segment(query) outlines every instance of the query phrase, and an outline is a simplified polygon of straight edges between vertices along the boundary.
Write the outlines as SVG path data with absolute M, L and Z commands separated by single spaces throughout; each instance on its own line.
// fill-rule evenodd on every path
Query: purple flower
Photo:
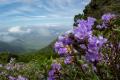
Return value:
M 94 53 L 86 52 L 86 55 L 85 56 L 87 61 L 92 62 L 98 61 L 102 59 L 102 57 L 100 53 Z
M 8 70 L 13 70 L 14 66 L 15 65 L 10 64 L 12 65 L 8 65 L 4 67 Z
M 106 38 L 102 38 L 104 37 L 100 35 L 98 38 L 98 41 L 97 42 L 99 47 L 102 47 L 104 43 L 108 42 L 107 41 L 107 39 Z
M 107 42 L 107 39 L 105 38 L 102 37 L 104 36 L 99 36 L 98 38 L 94 36 L 92 38 L 91 36 L 88 40 L 89 44 L 87 45 L 93 45 L 95 47 L 100 47 L 98 48 L 102 47 L 103 44 Z
M 71 64 L 73 61 L 73 57 L 71 56 L 67 56 L 64 61 L 65 64 Z
M 64 41 L 65 37 L 66 36 L 62 35 L 58 37 L 58 41 L 62 41 L 60 42 Z
M 61 66 L 60 64 L 55 63 L 50 66 L 52 67 L 48 74 L 49 75 L 48 80 L 55 80 L 59 78 L 60 78 L 60 74 Z
M 57 80 L 52 77 L 48 77 L 48 79 L 46 80 Z
M 88 41 L 88 51 L 86 53 L 86 59 L 91 62 L 98 61 L 101 59 L 101 54 L 99 52 L 100 48 L 104 45 L 103 44 L 107 42 L 107 39 L 103 38 L 103 36 L 100 36 L 98 37 L 93 36 L 89 38 Z
M 66 45 L 70 45 L 72 42 L 73 41 L 69 38 L 67 38 L 62 42 Z
M 54 64 L 51 65 L 52 69 L 55 70 L 60 70 L 61 69 L 61 65 L 59 64 L 54 63 Z
M 63 43 L 63 42 L 58 41 L 57 43 L 56 41 L 54 48 L 55 46 L 55 50 L 59 55 L 63 55 L 69 52 L 68 51 L 68 50 Z
M 85 44 L 80 44 L 80 46 L 82 49 L 86 49 L 86 48 Z
M 18 80 L 16 78 L 12 76 L 8 76 L 8 79 L 11 80 Z
M 93 65 L 92 67 L 93 71 L 97 72 L 97 70 L 96 66 Z
M 89 16 L 88 21 L 86 20 L 81 19 L 83 20 L 79 20 L 78 28 L 77 26 L 74 30 L 74 36 L 79 39 L 81 40 L 82 38 L 82 40 L 91 36 L 92 34 L 92 29 L 91 31 L 92 27 L 92 26 L 94 22 L 93 18 L 90 18 Z M 91 20 L 91 21 L 90 22 L 90 20 Z
M 69 52 L 68 51 L 68 50 L 66 46 L 72 43 L 72 40 L 69 38 L 67 38 L 63 36 L 59 36 L 59 38 L 57 42 L 56 42 L 54 46 L 55 50 L 59 55 L 63 55 Z
M 82 68 L 85 72 L 89 67 L 88 64 L 82 64 Z
M 78 24 L 79 22 L 78 27 L 86 27 L 87 25 L 87 21 L 83 19 L 79 20 Z
M 92 25 L 93 27 L 95 20 L 96 22 L 96 19 L 92 17 L 88 17 L 87 20 L 82 19 L 77 21 L 79 23 L 78 26 L 79 27 L 81 27 L 81 29 L 86 27 L 88 31 L 92 29 Z
M 20 75 L 19 75 L 17 79 L 18 80 L 29 80 L 27 78 Z
M 58 37 L 58 41 L 60 41 L 65 45 L 69 45 L 73 42 L 72 41 L 68 36 L 63 35 Z
M 95 44 L 88 44 L 88 52 L 93 53 L 97 53 L 99 51 L 99 47 Z
M 107 22 L 111 20 L 111 19 L 115 17 L 115 15 L 110 13 L 106 13 L 108 14 L 104 14 L 102 17 L 102 20 Z
M 87 68 L 89 67 L 88 64 L 83 64 L 82 67 Z
M 96 28 L 101 29 L 104 27 L 100 25 L 97 25 Z
M 97 45 L 98 40 L 97 37 L 93 36 L 95 37 L 90 37 L 88 40 L 88 51 L 92 53 L 94 53 L 98 52 L 99 48 Z
M 56 52 L 58 52 L 59 49 L 64 47 L 63 43 L 59 41 L 55 43 L 54 47 Z
M 67 48 L 59 48 L 58 53 L 59 55 L 63 55 L 68 53 L 68 52 Z
M 64 47 L 64 44 L 62 42 L 58 41 L 59 42 L 56 42 L 54 46 L 56 50 L 57 49 L 58 51 L 59 48 Z
M 88 40 L 89 43 L 92 44 L 96 44 L 97 41 L 97 37 L 95 36 L 91 36 Z
M 74 36 L 79 39 L 82 40 L 90 36 L 91 34 L 92 36 L 92 31 L 88 31 L 86 27 L 85 28 L 83 27 L 84 28 L 77 27 L 74 31 Z
M 70 45 L 72 42 L 73 41 L 69 38 L 65 38 L 63 42 L 64 45 Z
M 103 28 L 107 28 L 107 24 L 104 22 L 103 21 L 102 26 Z
M 87 24 L 90 31 L 91 29 L 94 24 L 96 20 L 96 19 L 92 17 L 88 17 L 87 20 Z
M 50 70 L 48 74 L 50 76 L 48 77 L 53 77 L 54 75 L 56 70 Z

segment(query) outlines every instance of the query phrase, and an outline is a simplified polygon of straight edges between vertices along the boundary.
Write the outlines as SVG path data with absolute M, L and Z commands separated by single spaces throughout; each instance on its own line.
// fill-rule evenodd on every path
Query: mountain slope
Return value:
M 19 46 L 14 45 L 1 41 L 0 42 L 0 52 L 2 52 L 6 51 L 12 53 L 18 53 L 25 52 L 26 51 L 24 47 L 17 45 Z
M 99 17 L 105 13 L 112 12 L 110 13 L 120 14 L 120 0 L 91 0 L 91 2 L 85 7 L 84 11 L 83 11 L 85 16 L 92 16 L 96 18 L 101 18 Z

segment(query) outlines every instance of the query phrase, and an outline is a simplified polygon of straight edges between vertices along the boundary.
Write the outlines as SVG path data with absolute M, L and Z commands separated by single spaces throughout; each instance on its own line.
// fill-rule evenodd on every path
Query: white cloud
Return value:
M 51 34 L 50 30 L 49 30 L 46 28 L 47 29 L 43 28 L 41 29 L 39 29 L 39 34 L 46 37 L 49 36 L 51 36 Z
M 16 38 L 16 37 L 9 35 L 9 33 L 7 32 L 0 32 L 0 40 L 6 42 L 10 42 L 17 39 Z
M 47 16 L 30 16 L 28 17 L 35 18 L 47 18 Z
M 20 32 L 21 32 L 21 28 L 18 26 L 14 27 L 10 27 L 12 28 L 8 29 L 8 31 L 13 33 Z
M 17 27 L 12 27 L 8 29 L 8 32 L 15 33 L 30 33 L 31 31 L 31 29 L 27 28 L 29 29 L 24 30 L 19 26 L 15 26 Z
M 12 36 L 8 35 L 4 35 L 6 36 L 2 36 L 0 39 L 2 41 L 6 42 L 10 42 L 16 40 L 16 38 Z

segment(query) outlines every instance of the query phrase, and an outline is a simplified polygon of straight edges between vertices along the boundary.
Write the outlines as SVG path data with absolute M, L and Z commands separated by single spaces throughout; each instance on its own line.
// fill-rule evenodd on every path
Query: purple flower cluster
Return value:
M 58 37 L 58 40 L 55 44 L 55 50 L 59 55 L 64 56 L 66 57 L 64 58 L 66 58 L 64 62 L 66 63 L 64 64 L 69 64 L 73 62 L 73 57 L 71 56 L 72 52 L 72 45 L 71 47 L 72 43 L 72 40 L 69 36 L 68 31 L 67 33 L 63 35 Z M 71 33 L 70 31 L 69 33 Z
M 93 36 L 89 38 L 88 41 L 88 47 L 87 45 L 88 48 L 86 52 L 86 59 L 91 62 L 93 62 L 101 60 L 101 55 L 102 55 L 99 50 L 100 50 L 100 49 L 103 45 L 103 44 L 107 42 L 107 39 L 103 38 L 103 36 L 100 36 L 98 37 Z
M 74 57 L 72 56 L 67 56 L 64 61 L 65 64 L 70 64 L 74 62 Z
M 14 72 L 15 74 L 15 71 L 20 71 L 18 70 L 24 69 L 25 65 L 22 63 L 23 64 L 17 63 L 15 63 L 15 58 L 11 58 L 9 63 L 5 64 L 0 64 L 0 68 L 4 70 L 1 70 L 0 73 L 0 77 L 1 75 L 5 77 L 9 80 L 28 80 L 28 78 L 24 76 L 18 75 L 17 74 L 15 78 L 13 73 L 13 75 L 12 75 L 9 73 L 6 72 Z
M 115 14 L 107 13 L 108 14 L 104 14 L 102 17 L 102 20 L 108 22 L 115 17 Z
M 100 29 L 107 28 L 107 24 L 103 22 L 101 25 L 97 25 L 96 28 Z
M 68 36 L 64 35 L 60 36 L 59 36 L 58 40 L 55 44 L 55 51 L 58 52 L 59 55 L 64 55 L 68 53 L 69 53 L 69 51 L 67 47 L 69 45 L 73 42 L 72 41 L 69 37 L 68 39 Z
M 48 80 L 53 80 L 60 79 L 61 74 L 60 76 L 61 65 L 59 64 L 55 64 L 57 63 L 51 65 L 51 67 L 52 67 L 48 74 L 49 75 Z
M 108 14 L 104 14 L 101 19 L 102 19 L 102 24 L 100 25 L 95 26 L 99 29 L 107 28 L 108 23 L 117 16 L 115 14 L 107 13 Z
M 93 35 L 93 31 L 92 28 L 94 24 L 94 22 L 97 20 L 95 19 L 90 17 L 89 16 L 87 20 L 79 20 L 79 22 L 78 27 L 74 29 L 74 35 L 77 39 L 82 40 L 80 39 L 85 40 L 87 39 L 87 46 L 86 43 L 82 44 L 80 44 L 80 46 L 81 48 L 86 50 L 85 55 L 87 61 L 92 62 L 99 61 L 101 59 L 101 55 L 100 51 L 99 51 L 103 44 L 106 43 L 107 39 L 103 38 L 103 36 L 101 36 L 97 37 Z
M 100 56 L 99 52 L 99 48 L 104 44 L 102 43 L 106 43 L 102 41 L 105 39 L 101 36 L 99 38 L 95 37 L 94 38 L 92 32 L 92 28 L 94 24 L 94 23 L 96 20 L 95 18 L 89 17 L 88 16 L 87 20 L 82 19 L 77 21 L 79 23 L 78 26 L 79 27 L 74 28 L 74 31 L 73 29 L 72 33 L 75 39 L 79 40 L 78 41 L 87 39 L 88 40 L 88 44 L 87 46 L 84 44 L 80 44 L 80 46 L 81 48 L 86 50 L 86 55 L 85 55 L 87 60 L 92 61 L 99 60 Z M 58 37 L 58 40 L 55 44 L 55 51 L 60 55 L 64 55 L 65 57 L 64 63 L 66 64 L 70 64 L 74 62 L 74 56 L 70 54 L 72 54 L 74 53 L 73 49 L 75 48 L 71 45 L 74 45 L 72 44 L 74 40 L 71 40 L 73 39 L 69 37 L 69 34 L 65 35 L 65 34 L 63 35 Z
M 81 47 L 81 50 L 82 48 L 85 52 L 84 51 L 85 55 L 86 61 L 92 62 L 96 62 L 97 60 L 97 62 L 102 59 L 102 55 L 100 51 L 100 50 L 103 45 L 103 44 L 107 42 L 107 39 L 103 38 L 103 36 L 97 36 L 99 37 L 94 36 L 93 31 L 93 27 L 96 20 L 95 18 L 89 17 L 85 20 L 86 19 L 82 19 L 77 21 L 78 25 L 78 26 L 71 31 L 72 33 L 72 37 L 74 38 L 69 37 L 70 34 L 65 34 L 63 35 L 58 37 L 58 41 L 55 44 L 55 51 L 60 55 L 64 55 L 65 57 L 64 63 L 66 64 L 70 64 L 76 62 L 74 61 L 75 59 L 75 55 L 70 55 L 75 53 L 74 49 L 75 50 L 77 49 L 75 48 L 74 48 L 73 43 L 75 43 Z M 112 14 L 105 14 L 102 16 L 102 20 L 107 21 L 108 21 L 114 17 L 114 15 Z M 85 43 L 79 44 L 77 42 L 73 42 L 76 40 L 80 42 L 81 40 L 86 42 L 83 42 Z M 101 28 L 102 27 L 106 27 L 106 24 L 104 23 L 101 25 L 103 26 L 99 25 L 97 26 Z
M 17 78 L 12 76 L 8 76 L 8 79 L 11 80 L 29 80 L 27 78 L 20 75 L 17 77 Z
M 80 19 L 82 20 L 78 20 L 78 24 L 79 23 L 77 28 L 74 29 L 74 36 L 79 39 L 81 40 L 82 38 L 82 40 L 91 36 L 92 34 L 92 25 L 93 27 L 95 20 L 96 22 L 96 19 L 91 17 L 87 17 L 89 18 L 86 20 Z

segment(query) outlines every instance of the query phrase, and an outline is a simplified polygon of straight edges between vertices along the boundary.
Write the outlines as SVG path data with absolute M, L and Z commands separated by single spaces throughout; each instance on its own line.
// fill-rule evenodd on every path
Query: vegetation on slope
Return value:
M 14 72 L 10 71 L 6 71 L 6 73 L 11 73 L 9 74 L 14 75 L 16 76 L 20 74 L 21 74 L 28 77 L 32 80 L 46 80 L 47 78 L 47 73 L 50 68 L 50 64 L 51 64 L 53 60 L 58 58 L 58 55 L 54 52 L 53 48 L 54 40 L 53 43 L 52 43 L 46 47 L 36 52 L 34 52 L 27 54 L 23 54 L 17 55 L 15 54 L 11 54 L 7 52 L 2 52 L 0 55 L 0 63 L 5 64 L 9 62 L 11 58 L 12 56 L 12 58 L 16 58 L 16 63 L 23 62 L 24 62 L 24 65 L 25 69 L 21 69 L 20 71 L 15 71 L 17 72 L 13 71 Z M 82 14 L 76 15 L 74 20 L 75 20 L 76 23 L 76 19 L 77 20 L 81 18 L 86 18 L 86 16 L 92 16 L 98 18 L 100 18 L 101 15 L 107 12 L 116 13 L 116 14 L 120 14 L 120 0 L 92 0 L 89 5 L 87 5 L 84 11 L 84 12 L 83 16 Z M 66 66 L 63 66 L 67 68 L 64 70 L 68 69 L 67 72 L 69 72 L 65 75 L 69 78 L 71 78 L 71 80 L 74 78 L 73 76 L 75 76 L 76 78 L 79 77 L 80 76 L 81 76 L 85 77 L 86 76 L 82 74 L 82 72 L 77 72 L 70 69 L 70 66 L 66 67 Z M 109 69 L 111 69 L 110 74 L 110 75 L 108 74 L 104 76 L 106 76 L 110 77 L 112 79 L 111 73 L 113 75 L 117 74 L 115 73 L 114 72 L 114 68 L 113 70 L 114 65 L 111 65 Z M 98 80 L 98 76 L 94 75 L 96 76 L 93 76 L 93 78 L 94 80 Z M 8 79 L 3 77 L 5 76 L 0 76 L 0 79 L 5 80 L 6 80 Z M 101 74 L 104 72 L 101 72 L 99 76 L 101 79 L 102 80 L 102 77 L 100 75 L 104 75 L 105 74 Z M 118 22 L 116 24 L 120 25 L 119 19 Z M 108 71 L 108 67 L 107 69 L 106 66 L 104 70 L 106 71 L 106 68 Z M 77 77 L 76 77 L 76 76 L 77 73 L 79 75 L 77 75 L 78 76 Z M 89 77 L 90 76 L 92 75 L 88 75 L 88 79 Z M 119 37 L 118 35 L 117 39 Z M 76 70 L 78 69 L 77 67 Z M 112 57 L 111 59 L 113 59 Z M 4 70 L 3 68 L 2 70 Z M 119 34 L 119 31 L 118 32 Z M 79 74 L 78 73 L 81 73 Z
M 88 16 L 90 16 L 98 19 L 105 13 L 109 13 L 107 12 L 117 14 L 119 15 L 120 13 L 120 0 L 91 0 L 91 2 L 87 5 L 83 11 L 84 12 L 83 16 L 82 14 L 79 14 L 75 15 L 74 19 L 76 22 L 76 20 L 81 18 L 82 16 L 82 18 Z

